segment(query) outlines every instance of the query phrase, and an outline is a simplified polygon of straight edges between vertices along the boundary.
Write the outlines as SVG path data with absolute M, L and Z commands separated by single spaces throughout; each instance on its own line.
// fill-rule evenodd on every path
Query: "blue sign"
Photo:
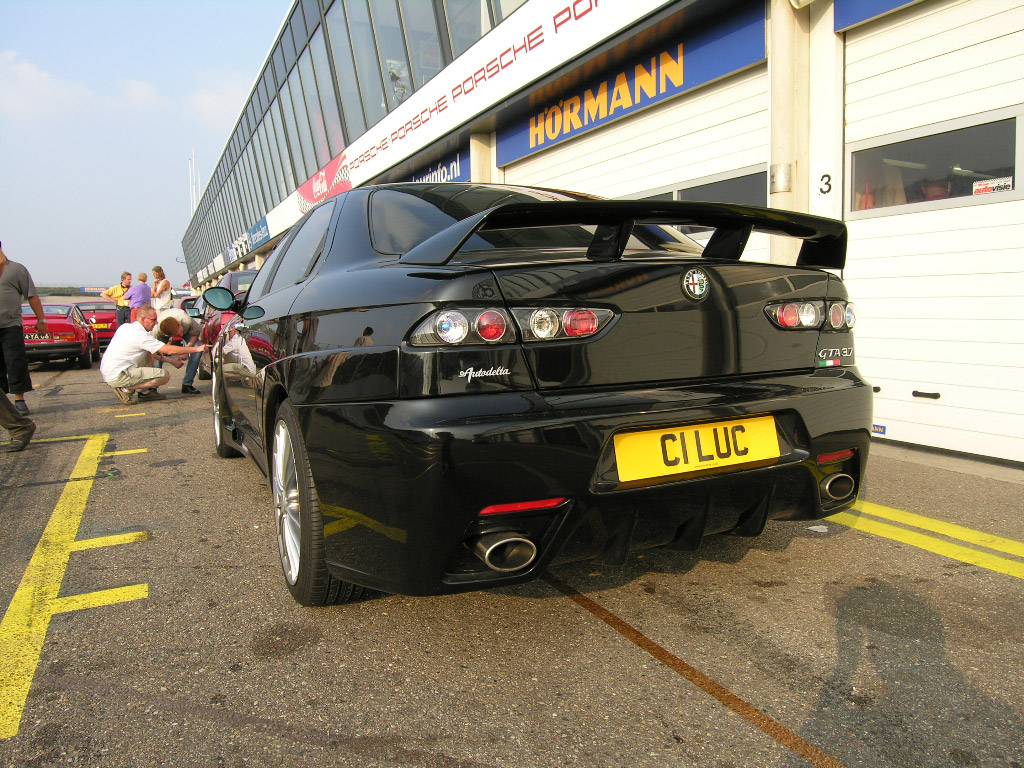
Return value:
M 881 435 L 886 435 L 886 427 L 883 425 L 873 424 L 871 430 L 872 434 Z
M 248 230 L 249 250 L 257 248 L 257 247 L 270 239 L 269 229 L 265 216 L 258 223 Z
M 429 166 L 420 170 L 404 181 L 433 183 L 442 182 L 467 182 L 471 180 L 469 147 L 466 147 L 458 152 L 445 158 L 435 165 Z
M 911 0 L 834 0 L 834 28 L 837 32 L 847 29 L 863 22 L 880 16 L 907 5 L 911 4 Z
M 699 29 L 664 47 L 645 54 L 604 78 L 551 101 L 525 120 L 499 132 L 497 139 L 497 165 L 503 166 L 661 102 L 718 78 L 765 60 L 765 3 L 751 2 L 730 13 L 722 22 Z

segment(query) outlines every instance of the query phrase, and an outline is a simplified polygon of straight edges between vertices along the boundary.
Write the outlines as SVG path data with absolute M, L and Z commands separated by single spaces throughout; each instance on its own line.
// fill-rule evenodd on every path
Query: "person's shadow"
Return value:
M 948 660 L 945 630 L 939 617 L 926 600 L 901 586 L 880 582 L 866 585 L 832 587 L 838 635 L 836 667 L 821 687 L 813 718 L 797 733 L 848 766 L 939 768 L 1004 766 L 1014 768 L 1024 767 L 1024 721 L 1011 704 L 989 696 Z M 807 762 L 795 756 L 787 766 L 806 768 Z M 1021 666 L 1005 671 L 1019 681 Z M 984 632 L 977 624 L 969 631 Z M 985 636 L 975 639 L 985 646 Z

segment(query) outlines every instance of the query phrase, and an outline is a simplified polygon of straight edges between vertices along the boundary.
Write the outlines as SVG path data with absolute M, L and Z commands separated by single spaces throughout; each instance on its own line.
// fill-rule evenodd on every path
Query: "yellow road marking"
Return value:
M 855 529 L 907 544 L 953 559 L 1019 578 L 1024 579 L 1024 562 L 1019 562 L 950 542 L 910 530 L 846 512 L 841 512 L 826 518 Z
M 145 531 L 77 541 L 76 537 L 107 440 L 107 434 L 85 436 L 45 439 L 40 442 L 60 442 L 75 439 L 85 439 L 86 443 L 0 625 L 0 739 L 10 738 L 18 734 L 22 715 L 40 657 L 50 621 L 55 614 L 129 601 L 148 597 L 148 584 L 139 584 L 65 597 L 59 595 L 71 552 L 147 539 Z
M 145 412 L 140 412 L 136 413 L 130 413 L 115 415 L 115 418 L 126 418 L 142 416 L 146 415 Z
M 140 449 L 130 449 L 114 451 L 105 452 L 102 457 L 107 457 L 125 455 L 140 453 L 145 453 L 149 451 L 145 448 Z
M 1024 558 L 1024 542 L 1012 540 L 916 514 L 864 501 L 855 502 L 854 508 L 873 516 L 912 526 L 991 549 Z

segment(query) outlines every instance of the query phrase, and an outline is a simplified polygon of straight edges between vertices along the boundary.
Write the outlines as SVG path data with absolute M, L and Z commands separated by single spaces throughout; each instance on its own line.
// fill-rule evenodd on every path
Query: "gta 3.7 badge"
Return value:
M 817 355 L 821 360 L 840 358 L 852 357 L 854 353 L 854 349 L 851 347 L 846 347 L 842 348 L 829 348 L 818 351 Z

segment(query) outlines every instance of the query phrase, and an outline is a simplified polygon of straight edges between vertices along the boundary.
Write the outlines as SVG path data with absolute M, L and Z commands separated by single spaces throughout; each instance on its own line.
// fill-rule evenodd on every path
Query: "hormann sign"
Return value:
M 663 47 L 647 53 L 603 77 L 547 103 L 526 119 L 497 132 L 497 165 L 502 166 L 642 110 L 716 79 L 759 62 L 765 58 L 765 5 L 755 1 L 729 14 L 720 22 L 689 34 Z

